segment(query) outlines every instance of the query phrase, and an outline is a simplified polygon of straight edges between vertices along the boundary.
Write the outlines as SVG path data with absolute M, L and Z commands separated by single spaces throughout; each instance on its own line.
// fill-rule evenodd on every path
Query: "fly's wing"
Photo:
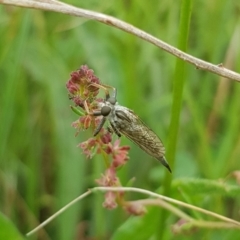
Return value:
M 120 132 L 136 144 L 147 153 L 152 156 L 158 160 L 171 172 L 171 170 L 164 155 L 165 155 L 165 149 L 162 142 L 159 138 L 151 129 L 147 127 L 143 121 L 131 110 L 124 107 L 118 109 L 117 108 L 115 112 L 120 122 L 118 128 Z

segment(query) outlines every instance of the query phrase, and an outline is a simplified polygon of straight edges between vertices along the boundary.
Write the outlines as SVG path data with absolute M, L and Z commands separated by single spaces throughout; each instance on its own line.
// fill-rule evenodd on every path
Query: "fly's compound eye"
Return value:
M 104 116 L 108 116 L 111 111 L 111 108 L 108 106 L 103 106 L 101 109 L 101 115 Z
M 115 105 L 116 103 L 117 102 L 115 97 L 109 97 L 107 100 L 110 104 Z

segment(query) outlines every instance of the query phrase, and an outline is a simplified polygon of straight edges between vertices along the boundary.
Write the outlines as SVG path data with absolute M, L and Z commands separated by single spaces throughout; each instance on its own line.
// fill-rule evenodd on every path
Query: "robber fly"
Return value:
M 104 125 L 107 119 L 110 124 L 112 131 L 120 138 L 122 134 L 128 138 L 136 144 L 147 153 L 152 156 L 158 160 L 171 172 L 170 167 L 165 157 L 165 149 L 162 142 L 156 134 L 149 128 L 143 122 L 132 110 L 118 104 L 116 97 L 117 97 L 117 90 L 111 86 L 95 84 L 94 82 L 94 86 L 104 89 L 106 94 L 104 102 L 100 103 L 99 104 L 100 109 L 91 113 L 95 116 L 103 116 L 99 124 L 96 128 L 94 132 L 94 137 L 98 134 Z M 114 95 L 110 96 L 108 89 L 112 89 Z

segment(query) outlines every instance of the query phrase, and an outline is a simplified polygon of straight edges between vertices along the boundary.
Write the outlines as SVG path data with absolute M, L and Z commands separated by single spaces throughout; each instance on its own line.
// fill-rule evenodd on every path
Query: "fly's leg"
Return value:
M 106 121 L 107 117 L 110 113 L 112 109 L 110 106 L 105 106 L 101 107 L 101 109 L 92 113 L 90 113 L 86 102 L 84 102 L 84 106 L 88 114 L 94 116 L 103 116 L 99 124 L 96 128 L 94 132 L 94 136 L 95 136 L 100 132 Z M 111 105 L 115 105 L 117 101 L 116 98 L 117 93 L 116 89 L 110 86 L 101 84 L 93 83 L 92 82 L 91 86 L 94 86 L 105 91 L 105 102 L 107 102 L 111 104 Z M 112 122 L 111 125 L 114 131 L 118 136 L 119 137 L 121 137 L 121 135 L 119 131 L 116 128 Z M 112 89 L 113 91 L 113 96 L 110 96 L 109 89 Z
M 104 124 L 106 121 L 106 117 L 102 115 L 102 111 L 101 110 L 99 111 L 95 111 L 91 113 L 90 112 L 86 101 L 84 101 L 84 107 L 88 115 L 93 116 L 103 116 L 103 117 L 100 122 L 99 124 L 94 131 L 93 135 L 96 136 L 101 130 L 104 125 Z
M 101 121 L 94 131 L 93 136 L 96 136 L 101 130 L 104 125 L 104 124 L 106 121 L 106 117 L 103 117 L 101 120 Z
M 114 132 L 114 129 L 113 131 L 112 127 L 108 126 L 107 129 L 107 131 L 111 134 L 115 133 Z
M 116 128 L 111 125 L 111 123 L 109 124 L 112 126 L 108 126 L 107 129 L 110 134 L 116 133 L 115 134 L 119 137 L 121 137 L 121 135 L 119 131 L 117 130 L 116 129 Z
M 116 88 L 113 87 L 108 85 L 102 84 L 92 83 L 91 85 L 96 87 L 100 89 L 103 89 L 105 92 L 105 101 L 107 101 L 114 105 L 115 105 L 116 102 L 117 92 Z M 111 97 L 109 93 L 109 89 L 111 89 L 113 91 L 113 95 Z
M 115 122 L 110 121 L 110 124 L 112 129 L 118 137 L 121 137 L 121 133 L 119 131 L 116 127 L 114 123 Z

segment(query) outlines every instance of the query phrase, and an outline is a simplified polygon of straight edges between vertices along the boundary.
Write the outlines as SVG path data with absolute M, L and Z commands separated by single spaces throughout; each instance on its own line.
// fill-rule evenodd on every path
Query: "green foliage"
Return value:
M 138 240 L 150 239 L 150 238 L 156 230 L 156 226 L 158 222 L 158 217 L 155 213 L 156 209 L 151 208 L 153 209 L 148 210 L 150 211 L 142 217 L 132 217 L 127 220 L 121 227 L 119 227 L 111 239 L 113 240 L 128 239 L 140 239 Z
M 179 178 L 175 180 L 174 180 L 172 184 L 173 189 L 174 188 L 178 188 L 187 192 L 188 195 L 194 195 L 192 194 L 201 195 L 210 195 L 214 193 L 216 195 L 221 195 L 225 197 L 233 197 L 240 196 L 240 189 L 238 185 L 228 184 L 222 181 L 209 180 L 205 179 L 197 179 Z M 198 190 L 196 194 L 196 189 Z
M 0 235 L 0 239 L 6 239 L 19 240 L 23 240 L 24 238 L 18 231 L 12 222 L 8 219 L 1 213 L 0 214 L 0 224 L 1 228 Z
M 104 166 L 102 158 L 85 159 L 77 145 L 89 137 L 90 133 L 86 131 L 75 137 L 75 131 L 70 124 L 79 117 L 71 111 L 65 85 L 71 72 L 84 64 L 88 64 L 103 83 L 115 86 L 118 90 L 118 101 L 123 105 L 133 109 L 161 138 L 167 147 L 168 154 L 172 155 L 175 162 L 172 182 L 164 181 L 165 169 L 156 161 L 125 139 L 121 142 L 131 145 L 130 160 L 121 171 L 121 182 L 126 183 L 135 176 L 134 186 L 150 190 L 163 192 L 163 186 L 169 185 L 172 197 L 209 210 L 239 221 L 239 185 L 218 180 L 225 179 L 233 171 L 240 169 L 240 107 L 239 102 L 240 88 L 239 83 L 228 80 L 208 72 L 201 71 L 185 63 L 185 72 L 183 80 L 182 74 L 175 70 L 176 58 L 150 44 L 119 30 L 100 23 L 56 13 L 0 6 L 1 36 L 0 51 L 0 209 L 15 225 L 15 228 L 0 214 L 0 239 L 22 239 L 16 229 L 24 235 L 60 208 L 95 184 L 95 179 L 101 175 Z M 64 213 L 36 235 L 40 239 L 82 239 L 86 236 L 96 239 L 157 239 L 160 231 L 164 231 L 163 239 L 175 239 L 171 226 L 178 222 L 179 218 L 170 213 L 166 215 L 159 230 L 159 211 L 157 206 L 149 208 L 146 216 L 129 218 L 119 209 L 111 211 L 102 208 L 103 195 L 98 194 L 85 199 Z M 240 6 L 238 1 L 197 1 L 193 1 L 187 50 L 191 55 L 216 64 L 220 63 L 236 72 L 240 72 L 239 18 L 238 14 Z M 181 9 L 181 1 L 168 0 L 96 1 L 73 1 L 67 1 L 74 5 L 109 14 L 128 22 L 177 47 L 180 40 L 179 25 Z M 176 239 L 238 239 L 239 231 L 231 229 L 203 229 L 199 228 L 192 231 L 180 232 Z M 178 77 L 184 82 L 179 125 L 176 118 L 171 119 L 174 114 L 178 115 L 178 110 L 172 107 L 172 103 L 181 101 L 181 96 L 173 94 L 173 79 L 178 88 Z M 171 143 L 171 134 L 170 121 L 175 125 L 178 133 L 175 158 Z M 191 211 L 189 215 L 198 219 L 208 219 L 204 215 Z M 5 233 L 17 236 L 1 238 L 1 234 Z M 129 195 L 129 199 L 139 199 L 134 194 Z

